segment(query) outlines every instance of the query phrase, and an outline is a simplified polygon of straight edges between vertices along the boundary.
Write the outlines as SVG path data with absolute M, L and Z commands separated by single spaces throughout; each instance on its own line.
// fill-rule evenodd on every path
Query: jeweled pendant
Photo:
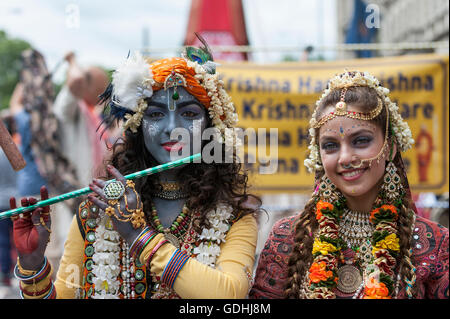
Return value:
M 174 235 L 170 233 L 165 233 L 164 236 L 166 240 L 167 240 L 178 249 L 180 248 L 180 243 L 177 237 Z
M 178 100 L 179 98 L 179 93 L 176 91 L 175 91 L 172 96 L 173 101 L 174 100 Z
M 344 265 L 338 269 L 337 273 L 338 277 L 337 289 L 345 293 L 352 293 L 356 291 L 362 282 L 362 277 L 360 273 L 359 269 L 352 265 Z

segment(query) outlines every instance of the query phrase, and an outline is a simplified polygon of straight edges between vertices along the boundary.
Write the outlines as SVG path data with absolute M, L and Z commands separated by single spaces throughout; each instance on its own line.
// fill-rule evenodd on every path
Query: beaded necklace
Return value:
M 137 259 L 133 260 L 129 255 L 129 247 L 113 228 L 111 218 L 101 211 L 98 218 L 89 218 L 90 213 L 96 213 L 98 208 L 89 201 L 85 201 L 80 206 L 79 214 L 83 229 L 86 233 L 85 240 L 83 275 L 82 287 L 76 293 L 77 298 L 126 298 L 145 298 L 149 294 L 153 299 L 164 298 L 180 298 L 173 289 L 161 285 L 160 278 L 150 272 L 148 268 Z M 185 217 L 181 222 L 177 222 L 181 227 L 178 232 L 183 234 L 179 237 L 184 237 L 180 249 L 191 257 L 208 266 L 214 268 L 216 260 L 221 251 L 220 244 L 224 241 L 229 229 L 236 219 L 231 206 L 219 203 L 216 207 L 207 213 L 206 217 L 211 228 L 203 228 L 201 235 L 193 228 L 193 221 L 201 215 L 197 212 L 183 213 Z M 151 276 L 152 285 L 146 280 Z M 187 231 L 182 229 L 187 227 Z
M 152 202 L 151 221 L 155 229 L 159 232 L 164 234 L 167 240 L 169 240 L 175 247 L 179 248 L 183 237 L 186 232 L 188 228 L 191 217 L 190 211 L 188 207 L 184 203 L 182 210 L 172 223 L 170 227 L 166 228 L 161 224 L 156 207 Z
M 356 291 L 353 298 L 361 297 L 367 299 L 387 299 L 398 294 L 398 276 L 396 288 L 394 285 L 394 271 L 396 264 L 396 259 L 391 255 L 399 252 L 399 240 L 396 233 L 397 229 L 396 222 L 398 218 L 397 208 L 393 205 L 380 205 L 371 211 L 369 220 L 375 226 L 369 241 L 363 242 L 359 249 L 371 250 L 371 254 L 359 255 L 363 272 L 362 280 L 358 277 L 360 270 L 351 264 L 338 268 L 339 260 L 344 260 L 342 250 L 346 245 L 344 239 L 339 237 L 341 220 L 343 213 L 343 203 L 337 201 L 334 205 L 328 202 L 319 200 L 316 205 L 316 218 L 319 224 L 319 230 L 315 238 L 312 254 L 314 258 L 307 274 L 308 283 L 303 290 L 308 298 L 336 298 L 332 289 L 341 284 L 339 289 L 345 292 Z

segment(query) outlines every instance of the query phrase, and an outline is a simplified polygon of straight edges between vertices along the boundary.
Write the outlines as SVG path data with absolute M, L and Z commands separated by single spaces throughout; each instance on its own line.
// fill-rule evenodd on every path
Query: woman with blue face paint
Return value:
M 247 176 L 242 170 L 234 150 L 231 162 L 208 162 L 204 154 L 202 160 L 140 179 L 134 182 L 124 179 L 124 175 L 201 152 L 206 144 L 214 142 L 220 147 L 214 149 L 223 160 L 226 149 L 224 140 L 235 137 L 230 130 L 237 124 L 237 114 L 207 51 L 189 47 L 182 58 L 168 58 L 151 63 L 138 54 L 131 56 L 114 72 L 112 82 L 102 97 L 105 102 L 105 125 L 120 124 L 124 130 L 123 138 L 111 147 L 112 153 L 103 178 L 94 179 L 90 185 L 93 192 L 79 207 L 79 212 L 72 222 L 55 284 L 51 280 L 51 266 L 44 257 L 45 243 L 48 235 L 39 223 L 23 226 L 24 232 L 38 230 L 38 242 L 23 244 L 15 274 L 21 279 L 22 297 L 30 298 L 245 298 L 250 287 L 257 237 L 256 217 L 261 203 L 257 197 L 248 193 Z M 23 218 L 18 218 L 15 223 L 24 223 Z M 104 182 L 115 178 L 113 183 Z M 209 137 L 202 141 L 202 136 Z

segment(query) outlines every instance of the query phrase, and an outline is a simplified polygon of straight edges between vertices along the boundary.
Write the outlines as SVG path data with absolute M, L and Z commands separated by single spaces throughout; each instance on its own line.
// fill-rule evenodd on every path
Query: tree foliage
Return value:
M 9 105 L 10 98 L 16 85 L 19 80 L 19 74 L 21 66 L 21 52 L 32 47 L 29 43 L 21 39 L 9 38 L 5 31 L 0 30 L 0 109 L 7 108 Z

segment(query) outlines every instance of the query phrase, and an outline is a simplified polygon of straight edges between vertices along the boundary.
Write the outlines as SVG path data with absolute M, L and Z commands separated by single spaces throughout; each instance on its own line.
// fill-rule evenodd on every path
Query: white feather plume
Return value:
M 123 107 L 134 111 L 138 105 L 138 101 L 142 96 L 149 97 L 152 95 L 152 87 L 148 84 L 153 77 L 150 66 L 139 52 L 135 52 L 132 56 L 127 59 L 113 74 L 112 78 L 113 90 L 113 97 L 118 104 Z

